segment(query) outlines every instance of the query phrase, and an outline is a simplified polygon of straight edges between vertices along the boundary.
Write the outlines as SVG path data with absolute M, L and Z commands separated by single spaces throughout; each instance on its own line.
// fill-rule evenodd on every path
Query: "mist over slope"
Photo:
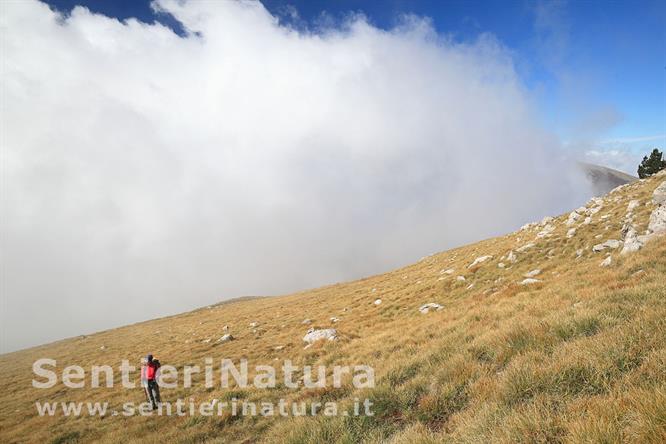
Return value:
M 124 23 L 77 7 L 66 17 L 33 0 L 4 4 L 2 17 L 3 125 L 2 267 L 5 272 L 2 351 L 169 313 L 239 295 L 279 293 L 366 275 L 407 263 L 433 251 L 514 229 L 525 222 L 576 207 L 592 193 L 553 135 L 543 130 L 535 119 L 531 95 L 515 72 L 510 52 L 490 35 L 463 43 L 436 34 L 427 19 L 409 16 L 389 32 L 375 28 L 362 17 L 352 17 L 341 26 L 314 32 L 285 28 L 257 2 L 184 2 L 160 0 L 155 5 L 182 23 L 188 34 L 182 38 L 160 25 L 130 20 Z

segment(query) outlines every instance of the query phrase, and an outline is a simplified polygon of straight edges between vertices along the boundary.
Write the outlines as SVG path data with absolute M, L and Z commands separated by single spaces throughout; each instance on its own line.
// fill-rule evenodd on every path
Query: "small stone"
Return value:
M 540 274 L 542 270 L 538 269 L 534 269 L 524 275 L 524 277 L 528 278 L 532 278 Z
M 217 342 L 220 343 L 226 342 L 236 339 L 230 334 L 226 334 L 219 338 Z
M 437 303 L 429 303 L 422 305 L 419 309 L 419 310 L 422 314 L 426 314 L 431 310 L 436 310 L 438 311 L 444 308 L 443 306 Z

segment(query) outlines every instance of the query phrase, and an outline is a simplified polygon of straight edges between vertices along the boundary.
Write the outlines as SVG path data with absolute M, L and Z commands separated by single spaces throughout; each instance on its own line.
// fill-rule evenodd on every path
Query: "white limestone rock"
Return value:
M 535 244 L 533 243 L 528 243 L 516 249 L 516 252 L 521 253 L 535 246 Z
M 638 234 L 633 226 L 628 228 L 624 238 L 624 245 L 621 254 L 624 255 L 630 253 L 635 252 L 639 250 L 643 247 L 643 242 L 639 238 Z
M 469 268 L 487 261 L 493 258 L 493 256 L 489 255 L 486 255 L 478 257 L 467 267 Z
M 634 199 L 629 202 L 627 206 L 627 214 L 631 213 L 634 209 L 638 207 L 640 204 L 639 200 Z
M 565 225 L 570 226 L 574 224 L 581 216 L 580 215 L 577 211 L 572 211 L 569 215 L 569 216 L 566 222 L 565 221 Z
M 430 302 L 432 303 L 427 303 L 419 307 L 419 311 L 423 314 L 427 314 L 430 310 L 434 310 L 438 311 L 444 308 L 443 306 L 437 303 L 434 303 Z
M 666 204 L 666 181 L 664 181 L 654 190 L 652 200 L 653 204 L 657 205 L 661 205 Z
M 651 213 L 648 226 L 648 230 L 650 234 L 656 234 L 666 232 L 666 204 L 660 205 Z
M 615 249 L 619 248 L 622 244 L 622 242 L 618 240 L 612 239 L 611 239 L 601 243 L 593 246 L 592 250 L 594 251 L 592 252 L 599 252 L 603 251 L 607 249 Z
M 228 342 L 235 339 L 231 334 L 225 334 L 219 338 L 217 342 L 220 343 Z
M 542 270 L 538 269 L 534 269 L 525 274 L 524 277 L 528 278 L 532 278 L 540 274 Z
M 318 329 L 310 328 L 306 334 L 303 338 L 303 341 L 309 343 L 307 344 L 312 344 L 320 340 L 335 340 L 337 337 L 337 331 L 334 329 Z
M 542 238 L 550 236 L 555 229 L 555 226 L 551 224 L 546 224 L 541 231 L 536 234 L 537 238 Z

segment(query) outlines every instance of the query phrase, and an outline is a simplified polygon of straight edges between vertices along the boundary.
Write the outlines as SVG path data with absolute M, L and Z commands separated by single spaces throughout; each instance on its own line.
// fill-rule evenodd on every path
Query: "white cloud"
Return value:
M 2 267 L 5 273 L 2 348 L 8 349 L 179 311 L 234 296 L 283 292 L 358 277 L 407 263 L 427 253 L 512 229 L 524 222 L 573 207 L 588 195 L 564 163 L 558 141 L 535 124 L 531 99 L 514 72 L 510 55 L 490 35 L 465 45 L 439 38 L 426 20 L 407 16 L 400 27 L 387 32 L 374 28 L 358 16 L 339 28 L 310 33 L 283 28 L 259 3 L 185 2 L 164 0 L 157 7 L 174 15 L 192 34 L 182 39 L 165 27 L 129 20 L 126 24 L 79 8 L 64 18 L 35 1 L 5 3 L 2 17 L 3 126 Z
M 604 140 L 594 143 L 588 143 L 586 149 L 582 149 L 585 161 L 609 167 L 637 176 L 637 168 L 644 156 L 649 154 L 655 147 L 660 148 L 666 145 L 666 135 L 647 135 L 643 136 L 626 137 Z

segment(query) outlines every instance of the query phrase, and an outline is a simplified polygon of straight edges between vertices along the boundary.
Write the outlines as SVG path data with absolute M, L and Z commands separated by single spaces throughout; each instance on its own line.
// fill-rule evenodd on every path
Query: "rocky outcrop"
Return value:
M 555 225 L 549 223 L 545 225 L 541 231 L 536 234 L 537 238 L 542 238 L 550 236 L 555 229 Z
M 661 233 L 666 232 L 666 204 L 662 204 L 655 209 L 651 214 L 648 226 L 648 230 L 649 234 L 657 234 Z
M 535 246 L 535 244 L 533 243 L 528 243 L 516 249 L 516 252 L 521 253 Z
M 653 195 L 652 202 L 656 205 L 662 205 L 666 204 L 666 181 L 664 181 L 654 190 Z
M 570 226 L 574 224 L 580 217 L 580 216 L 576 211 L 572 211 L 574 212 L 571 212 L 566 222 L 565 223 L 566 226 Z
M 623 248 L 621 252 L 622 255 L 638 251 L 639 249 L 643 247 L 643 243 L 640 237 L 633 226 L 628 228 L 624 237 L 624 244 Z
M 470 268 L 475 266 L 493 258 L 493 256 L 489 255 L 486 255 L 478 257 L 467 267 Z
M 334 329 L 320 329 L 318 330 L 311 327 L 303 338 L 303 341 L 309 343 L 307 344 L 312 344 L 320 340 L 335 340 L 337 337 L 337 331 Z
M 599 252 L 603 251 L 607 249 L 615 249 L 619 248 L 622 244 L 622 242 L 618 240 L 612 239 L 611 239 L 601 243 L 593 246 L 592 250 L 594 251 L 592 252 Z

